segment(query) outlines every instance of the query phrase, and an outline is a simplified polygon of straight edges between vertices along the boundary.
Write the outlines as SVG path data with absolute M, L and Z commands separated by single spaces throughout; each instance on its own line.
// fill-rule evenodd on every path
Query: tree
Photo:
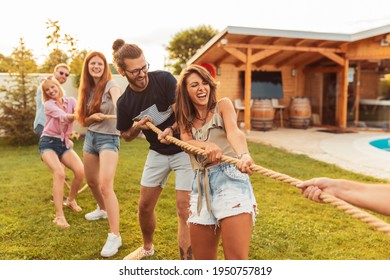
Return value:
M 82 69 L 85 58 L 87 56 L 88 52 L 88 51 L 84 49 L 84 50 L 78 52 L 78 54 L 73 56 L 72 61 L 69 66 L 70 66 L 72 74 L 74 74 L 73 79 L 73 86 L 77 88 L 79 87 Z
M 8 68 L 7 68 L 8 66 L 11 62 L 11 58 L 9 57 L 7 57 L 2 54 L 0 54 L 0 73 L 3 73 L 8 72 Z
M 59 21 L 54 21 L 49 18 L 46 22 L 46 28 L 51 32 L 47 37 L 46 35 L 47 42 L 46 44 L 48 48 L 52 48 L 52 50 L 48 57 L 45 61 L 41 68 L 41 72 L 51 73 L 56 65 L 60 63 L 66 63 L 70 66 L 72 74 L 74 74 L 72 80 L 74 86 L 78 87 L 79 85 L 83 62 L 88 52 L 86 49 L 79 51 L 77 48 L 77 39 L 68 34 L 62 34 L 60 24 L 59 26 Z
M 40 72 L 43 73 L 52 73 L 54 69 L 55 66 L 60 63 L 67 63 L 68 59 L 69 59 L 65 52 L 61 51 L 63 50 L 56 49 L 54 50 L 53 50 L 45 60 L 41 67 L 40 68 Z
M 37 138 L 33 132 L 33 123 L 35 115 L 35 107 L 36 79 L 28 74 L 36 71 L 37 67 L 32 51 L 27 49 L 22 37 L 18 46 L 11 55 L 12 63 L 8 64 L 8 71 L 11 79 L 6 82 L 8 86 L 3 86 L 0 90 L 4 96 L 0 101 L 0 126 L 2 129 L 2 133 L 7 143 L 14 145 L 28 145 L 37 142 Z
M 169 59 L 173 61 L 173 63 L 165 65 L 166 66 L 173 68 L 172 72 L 176 75 L 180 74 L 183 65 L 202 47 L 213 37 L 218 33 L 218 30 L 213 29 L 210 25 L 201 25 L 196 28 L 192 28 L 176 33 L 173 38 L 169 43 L 166 49 L 169 55 Z
M 47 41 L 46 45 L 51 51 L 49 55 L 43 64 L 41 68 L 41 72 L 47 73 L 51 73 L 56 65 L 60 63 L 69 63 L 70 59 L 78 55 L 77 47 L 77 40 L 69 34 L 62 34 L 60 24 L 59 26 L 59 21 L 54 21 L 49 18 L 46 22 L 46 27 L 51 33 L 46 36 Z

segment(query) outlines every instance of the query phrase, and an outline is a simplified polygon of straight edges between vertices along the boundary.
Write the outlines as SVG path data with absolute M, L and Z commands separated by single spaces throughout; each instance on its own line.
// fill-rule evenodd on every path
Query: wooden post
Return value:
M 355 126 L 358 127 L 359 119 L 359 111 L 360 105 L 359 107 L 360 101 L 360 86 L 361 68 L 361 62 L 359 61 L 357 65 L 356 79 L 355 98 L 354 108 L 355 110 Z
M 244 128 L 245 132 L 248 132 L 251 128 L 251 110 L 250 106 L 251 94 L 251 80 L 252 64 L 251 59 L 252 61 L 252 49 L 248 47 L 247 52 L 246 62 L 245 75 L 244 98 L 245 109 L 244 112 L 244 121 L 245 125 Z
M 339 102 L 338 110 L 339 118 L 339 124 L 338 124 L 340 128 L 345 129 L 347 126 L 347 111 L 348 91 L 348 76 L 349 60 L 346 58 L 344 58 L 344 64 L 341 77 L 341 82 L 340 97 L 338 98 Z

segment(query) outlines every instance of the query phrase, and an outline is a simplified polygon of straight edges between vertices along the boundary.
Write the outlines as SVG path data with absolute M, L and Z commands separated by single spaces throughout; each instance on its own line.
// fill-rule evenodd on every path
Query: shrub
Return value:
M 37 137 L 33 132 L 33 125 L 35 114 L 35 101 L 36 83 L 35 78 L 28 74 L 36 70 L 36 65 L 31 50 L 26 49 L 23 40 L 21 38 L 19 47 L 15 49 L 11 56 L 12 61 L 8 68 L 11 79 L 7 81 L 7 86 L 1 88 L 0 91 L 4 93 L 4 97 L 0 101 L 0 126 L 2 135 L 7 143 L 13 145 L 28 145 L 37 142 Z

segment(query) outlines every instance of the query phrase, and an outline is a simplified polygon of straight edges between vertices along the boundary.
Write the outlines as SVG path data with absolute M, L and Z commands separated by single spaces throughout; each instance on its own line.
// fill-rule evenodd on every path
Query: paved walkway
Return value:
M 336 134 L 325 132 L 321 132 L 319 127 L 305 129 L 279 128 L 268 131 L 252 131 L 247 134 L 248 141 L 257 142 L 284 149 L 290 152 L 304 154 L 315 159 L 334 164 L 351 171 L 379 178 L 390 180 L 390 152 L 381 150 L 370 145 L 369 142 L 376 139 L 390 138 L 390 133 L 378 132 L 364 132 Z

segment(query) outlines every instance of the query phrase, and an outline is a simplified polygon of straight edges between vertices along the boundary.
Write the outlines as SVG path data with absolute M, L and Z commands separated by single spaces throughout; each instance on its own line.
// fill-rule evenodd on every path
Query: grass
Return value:
M 51 175 L 39 157 L 37 145 L 25 147 L 11 147 L 0 144 L 0 252 L 0 259 L 7 260 L 95 260 L 102 259 L 99 253 L 107 237 L 108 225 L 106 220 L 94 221 L 85 221 L 84 214 L 96 208 L 96 204 L 89 189 L 85 190 L 77 198 L 79 205 L 83 207 L 83 213 L 75 213 L 65 208 L 65 214 L 72 227 L 62 230 L 53 225 L 54 207 L 50 201 L 52 180 Z M 287 184 L 271 179 L 260 174 L 254 174 L 251 178 L 258 204 L 259 212 L 253 232 L 250 255 L 250 259 L 265 260 L 368 260 L 388 259 L 390 248 L 389 236 L 372 229 L 366 224 L 353 218 L 330 205 L 316 203 L 303 198 L 297 189 Z M 137 218 L 137 203 L 139 196 L 139 182 L 148 149 L 148 143 L 140 138 L 128 143 L 121 142 L 120 158 L 115 181 L 115 189 L 119 200 L 121 219 L 121 229 L 123 244 L 118 254 L 111 259 L 120 259 L 139 246 L 142 240 Z M 306 156 L 289 153 L 279 149 L 258 144 L 250 143 L 250 150 L 257 165 L 303 180 L 319 176 L 339 177 L 366 182 L 384 182 L 381 180 L 346 171 L 335 166 L 311 159 Z M 175 195 L 172 174 L 157 206 L 157 228 L 155 234 L 156 254 L 148 259 L 159 260 L 171 260 L 178 259 L 178 247 L 176 238 L 177 220 L 175 209 Z M 82 156 L 82 141 L 75 141 L 75 151 Z M 390 218 L 375 214 L 389 223 Z M 218 258 L 223 259 L 221 249 Z

